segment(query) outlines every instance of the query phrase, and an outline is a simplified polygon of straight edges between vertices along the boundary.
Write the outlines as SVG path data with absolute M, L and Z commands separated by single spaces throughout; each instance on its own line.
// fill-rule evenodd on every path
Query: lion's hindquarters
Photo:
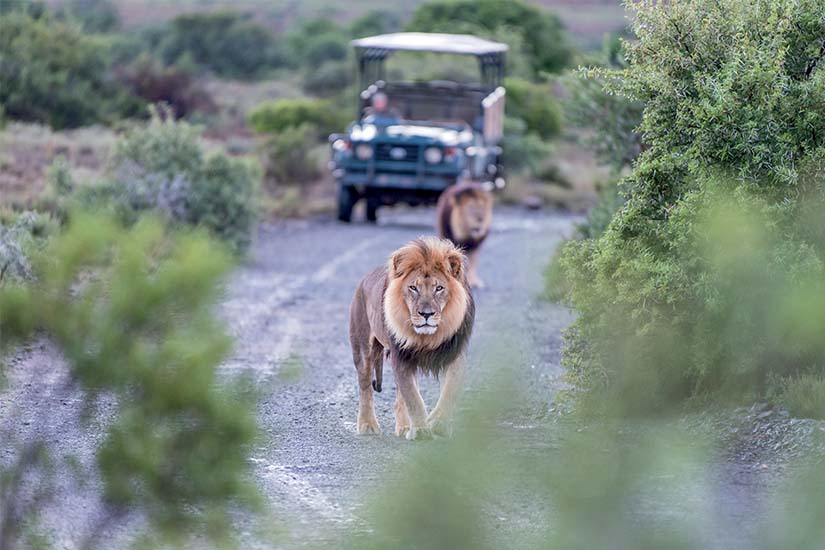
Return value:
M 357 432 L 362 435 L 375 434 L 380 434 L 380 427 L 375 413 L 373 387 L 373 374 L 376 370 L 375 363 L 375 353 L 370 344 L 371 336 L 365 290 L 362 282 L 357 289 L 350 308 L 350 339 L 354 364 L 357 372 L 359 391 L 359 409 L 357 423 Z M 379 362 L 383 352 L 383 348 L 378 354 Z

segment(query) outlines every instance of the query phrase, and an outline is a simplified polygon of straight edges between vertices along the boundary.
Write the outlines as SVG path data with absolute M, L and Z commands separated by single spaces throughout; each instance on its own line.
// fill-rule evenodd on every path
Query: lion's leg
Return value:
M 407 411 L 407 407 L 399 390 L 397 388 L 394 408 L 395 420 L 395 435 L 399 437 L 405 436 L 410 427 L 410 418 Z
M 477 271 L 479 248 L 476 248 L 467 254 L 468 261 L 467 266 L 467 276 L 468 284 L 473 288 L 483 288 L 485 285 L 481 278 L 478 276 Z
M 428 439 L 433 436 L 427 425 L 427 415 L 426 406 L 418 388 L 415 371 L 409 368 L 393 366 L 397 389 L 406 407 L 406 411 L 409 418 L 409 429 L 406 433 L 407 440 L 422 439 Z
M 377 435 L 381 433 L 380 427 L 375 412 L 373 387 L 372 386 L 374 367 L 372 354 L 368 354 L 365 358 L 362 354 L 360 364 L 356 365 L 358 373 L 359 395 L 359 410 L 357 424 L 357 431 L 359 435 Z
M 464 357 L 460 356 L 456 361 L 449 365 L 443 375 L 443 379 L 441 383 L 440 394 L 437 404 L 430 413 L 427 421 L 430 428 L 435 434 L 449 436 L 451 432 L 451 424 L 457 400 L 463 381 L 465 369 L 465 364 Z

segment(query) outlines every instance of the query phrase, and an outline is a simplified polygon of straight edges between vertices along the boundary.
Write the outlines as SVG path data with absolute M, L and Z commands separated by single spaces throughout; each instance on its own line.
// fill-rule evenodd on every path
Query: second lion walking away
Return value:
M 481 288 L 485 285 L 477 273 L 478 255 L 480 247 L 489 233 L 492 219 L 493 199 L 492 195 L 481 183 L 467 182 L 450 186 L 440 195 L 437 207 L 436 228 L 438 236 L 448 239 L 464 251 L 468 259 L 467 279 L 470 287 Z

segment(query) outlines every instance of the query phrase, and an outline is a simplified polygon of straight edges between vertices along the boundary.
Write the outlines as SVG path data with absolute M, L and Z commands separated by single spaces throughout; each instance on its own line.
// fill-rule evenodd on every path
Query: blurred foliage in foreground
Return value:
M 41 330 L 57 343 L 71 367 L 71 375 L 91 397 L 103 394 L 116 396 L 118 412 L 97 452 L 106 500 L 123 513 L 136 512 L 146 516 L 157 534 L 174 540 L 192 534 L 221 540 L 227 536 L 230 506 L 256 504 L 256 492 L 247 481 L 247 452 L 256 431 L 249 400 L 217 383 L 215 369 L 230 350 L 231 342 L 214 316 L 214 305 L 232 257 L 199 232 L 171 235 L 159 220 L 142 219 L 128 230 L 106 218 L 75 213 L 64 233 L 51 240 L 32 260 L 34 279 L 25 285 L 7 281 L 0 288 L 0 330 L 5 351 Z
M 562 258 L 573 306 L 581 313 L 567 335 L 566 362 L 579 389 L 580 404 L 607 412 L 615 402 L 624 412 L 667 409 L 689 397 L 711 393 L 728 400 L 776 395 L 783 379 L 824 373 L 825 301 L 825 229 L 821 214 L 825 201 L 825 55 L 825 5 L 816 0 L 692 0 L 687 2 L 635 4 L 638 16 L 634 28 L 639 40 L 630 44 L 628 69 L 607 74 L 616 90 L 645 104 L 641 130 L 647 147 L 622 185 L 627 201 L 601 237 L 568 243 Z M 815 399 L 825 404 L 825 393 Z
M 743 491 L 743 478 L 729 472 L 718 451 L 719 435 L 712 425 L 694 425 L 653 415 L 628 422 L 618 418 L 583 422 L 581 418 L 553 413 L 540 420 L 526 420 L 519 382 L 525 377 L 523 360 L 504 338 L 496 343 L 502 348 L 474 367 L 485 387 L 465 396 L 463 411 L 453 439 L 428 442 L 404 451 L 410 457 L 375 487 L 360 514 L 369 529 L 351 534 L 345 548 L 358 549 L 583 549 L 619 548 L 660 550 L 747 547 L 759 550 L 786 548 L 813 550 L 821 545 L 821 515 L 825 505 L 821 471 L 804 461 L 787 470 L 797 472 L 777 482 L 777 486 L 766 490 L 754 474 Z

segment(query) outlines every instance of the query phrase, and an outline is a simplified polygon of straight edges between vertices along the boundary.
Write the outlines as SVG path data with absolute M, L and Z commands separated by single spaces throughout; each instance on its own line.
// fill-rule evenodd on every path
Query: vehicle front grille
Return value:
M 375 159 L 378 161 L 385 161 L 417 163 L 420 147 L 419 145 L 406 144 L 378 143 L 375 147 Z M 394 149 L 403 150 L 405 154 L 400 159 L 393 156 L 392 152 Z

